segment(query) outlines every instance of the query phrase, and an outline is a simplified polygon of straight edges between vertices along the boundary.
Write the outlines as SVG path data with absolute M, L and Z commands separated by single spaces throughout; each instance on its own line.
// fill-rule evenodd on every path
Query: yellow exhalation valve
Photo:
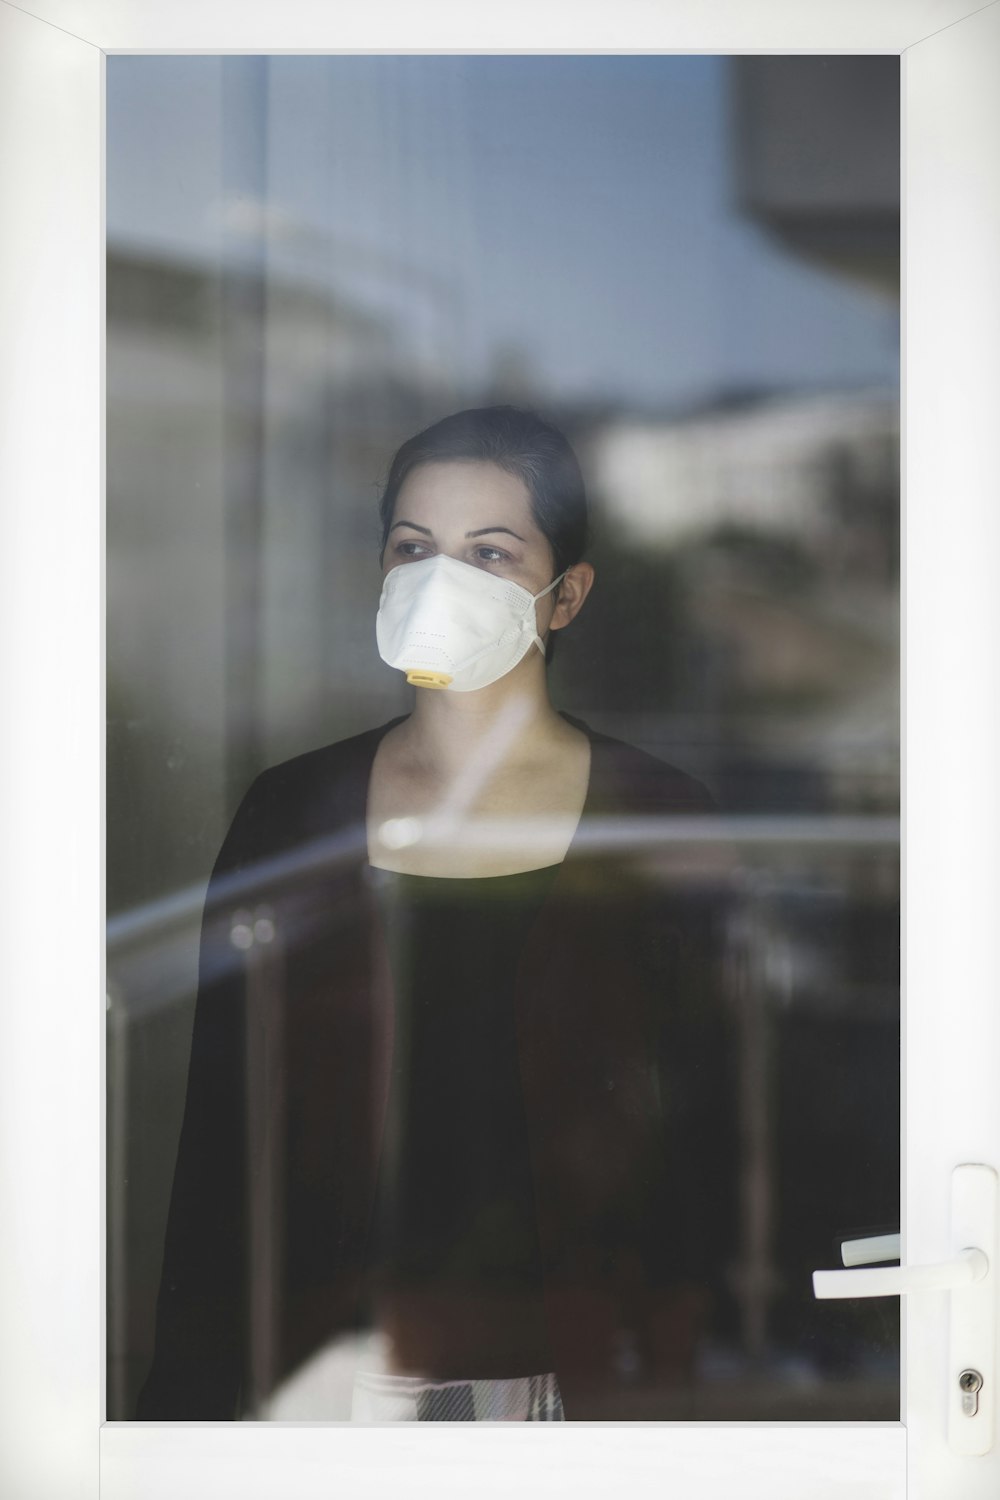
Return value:
M 425 669 L 417 669 L 406 671 L 406 682 L 419 687 L 438 688 L 446 688 L 453 680 L 451 675 L 444 673 L 432 671 Z

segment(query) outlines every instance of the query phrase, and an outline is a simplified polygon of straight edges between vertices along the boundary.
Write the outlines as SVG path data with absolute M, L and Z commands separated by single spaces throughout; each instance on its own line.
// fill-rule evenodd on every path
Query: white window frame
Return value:
M 1000 592 L 992 576 L 1000 553 L 1000 451 L 994 436 L 1000 403 L 1000 179 L 995 142 L 1000 136 L 1000 0 L 616 0 L 515 0 L 471 6 L 467 0 L 369 0 L 361 7 L 301 0 L 0 0 L 0 661 L 3 673 L 3 986 L 0 1020 L 0 1490 L 21 1500 L 168 1497 L 372 1496 L 571 1495 L 767 1496 L 769 1500 L 924 1500 L 1000 1494 L 1000 1449 L 981 1459 L 955 1458 L 945 1445 L 942 1367 L 948 1294 L 932 1293 L 906 1302 L 903 1423 L 578 1424 L 474 1428 L 105 1423 L 103 1405 L 103 894 L 104 56 L 118 52 L 550 51 L 555 52 L 878 52 L 902 56 L 904 107 L 904 816 L 905 965 L 904 1256 L 917 1261 L 946 1254 L 947 1178 L 958 1160 L 1000 1161 L 1000 1027 L 994 930 L 1000 882 L 998 831 Z

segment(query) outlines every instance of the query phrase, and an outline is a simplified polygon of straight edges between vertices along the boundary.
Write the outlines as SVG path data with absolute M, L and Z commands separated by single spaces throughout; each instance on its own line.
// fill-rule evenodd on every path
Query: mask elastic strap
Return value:
M 565 577 L 569 570 L 568 567 L 543 590 L 537 595 L 533 596 L 533 602 L 547 594 Z
M 565 577 L 569 570 L 568 568 L 537 595 L 533 596 L 533 603 L 548 593 Z M 544 657 L 546 648 L 537 632 L 533 636 L 533 643 Z

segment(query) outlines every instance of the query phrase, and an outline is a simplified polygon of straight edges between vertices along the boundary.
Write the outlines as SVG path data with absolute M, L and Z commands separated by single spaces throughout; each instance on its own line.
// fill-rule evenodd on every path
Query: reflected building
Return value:
M 659 418 L 624 416 L 608 420 L 591 438 L 590 473 L 603 501 L 637 542 L 665 548 L 731 524 L 789 535 L 808 548 L 824 553 L 839 519 L 834 513 L 838 463 L 855 490 L 875 494 L 893 493 L 898 485 L 898 398 L 893 391 L 753 394 L 709 404 L 694 412 Z
M 371 600 L 378 581 L 375 488 L 387 454 L 399 439 L 448 407 L 454 398 L 444 352 L 436 368 L 411 348 L 388 311 L 242 264 L 223 267 L 111 248 L 107 268 L 108 366 L 108 625 L 109 769 L 137 790 L 173 769 L 200 783 L 198 805 L 169 809 L 194 840 L 219 838 L 223 829 L 203 828 L 206 809 L 223 810 L 258 769 L 304 742 L 336 738 L 356 727 L 336 717 L 346 713 L 366 723 Z M 159 870 L 163 890 L 199 867 L 197 850 L 193 866 Z
M 892 300 L 898 299 L 900 254 L 900 58 L 894 55 L 800 57 L 792 69 L 784 56 L 744 56 L 729 60 L 733 191 L 737 209 L 765 229 L 783 248 L 838 277 L 848 278 Z

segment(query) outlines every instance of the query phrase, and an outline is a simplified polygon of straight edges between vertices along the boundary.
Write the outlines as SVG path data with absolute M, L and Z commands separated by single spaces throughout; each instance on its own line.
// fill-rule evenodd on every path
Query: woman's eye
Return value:
M 498 548 L 484 544 L 474 550 L 479 560 L 490 564 L 502 563 L 509 560 L 509 554 Z M 424 544 L 414 540 L 408 540 L 398 543 L 395 550 L 401 555 L 411 557 L 416 556 L 424 551 Z

